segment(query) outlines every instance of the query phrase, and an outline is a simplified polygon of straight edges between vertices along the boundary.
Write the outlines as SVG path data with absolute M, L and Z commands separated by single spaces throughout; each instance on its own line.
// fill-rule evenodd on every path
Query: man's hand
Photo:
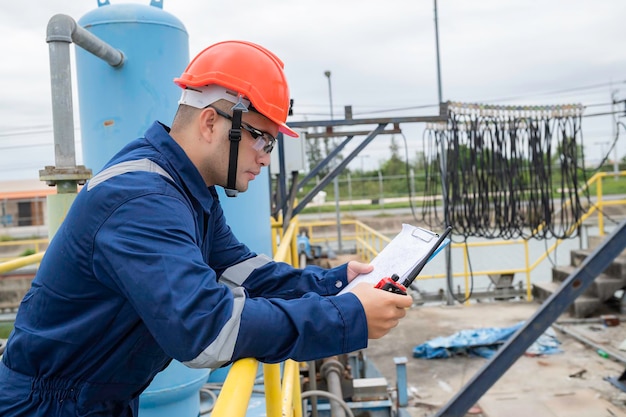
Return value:
M 365 311 L 368 329 L 368 338 L 373 339 L 380 338 L 389 332 L 392 328 L 397 326 L 400 319 L 406 315 L 406 308 L 410 307 L 412 303 L 412 297 L 405 295 L 400 295 L 377 289 L 369 283 L 360 283 L 353 288 L 350 292 L 354 293 L 361 303 Z
M 365 264 L 354 260 L 348 262 L 347 267 L 347 278 L 348 282 L 350 282 L 359 275 L 362 274 L 371 272 L 373 269 L 373 265 L 369 264 Z

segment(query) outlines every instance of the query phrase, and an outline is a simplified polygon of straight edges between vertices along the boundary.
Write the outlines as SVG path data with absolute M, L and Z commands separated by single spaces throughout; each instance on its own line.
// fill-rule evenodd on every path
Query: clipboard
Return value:
M 403 223 L 401 232 L 369 263 L 374 265 L 374 270 L 367 274 L 361 274 L 338 293 L 343 294 L 361 282 L 369 283 L 373 286 L 377 285 L 381 279 L 397 274 L 399 278 L 397 282 L 404 282 L 416 269 L 418 275 L 426 264 L 438 254 L 450 241 L 447 237 L 450 232 L 446 231 L 440 235 L 432 231 Z
M 446 238 L 452 232 L 452 227 L 448 226 L 444 232 L 438 238 L 425 257 L 419 262 L 403 281 L 402 285 L 408 288 L 414 280 L 419 274 L 425 266 L 439 251 L 449 243 L 449 239 Z M 447 239 L 447 243 L 443 244 L 445 243 Z

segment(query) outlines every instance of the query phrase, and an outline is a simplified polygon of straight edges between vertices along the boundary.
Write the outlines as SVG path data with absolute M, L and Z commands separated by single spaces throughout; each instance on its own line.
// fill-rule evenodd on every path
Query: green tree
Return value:
M 384 175 L 398 175 L 406 173 L 406 164 L 404 160 L 400 157 L 399 151 L 399 147 L 396 142 L 394 135 L 391 138 L 390 148 L 391 158 L 381 164 L 381 169 Z
M 305 146 L 307 158 L 308 163 L 309 171 L 312 171 L 324 158 L 322 151 L 321 141 L 320 138 L 311 138 L 305 140 Z

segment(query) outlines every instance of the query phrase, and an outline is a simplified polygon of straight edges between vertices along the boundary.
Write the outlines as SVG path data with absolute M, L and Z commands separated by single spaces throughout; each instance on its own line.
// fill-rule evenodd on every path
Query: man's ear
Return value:
M 207 107 L 201 111 L 199 118 L 199 127 L 201 135 L 206 138 L 210 138 L 216 131 L 215 125 L 218 119 L 218 115 L 216 111 L 212 107 Z

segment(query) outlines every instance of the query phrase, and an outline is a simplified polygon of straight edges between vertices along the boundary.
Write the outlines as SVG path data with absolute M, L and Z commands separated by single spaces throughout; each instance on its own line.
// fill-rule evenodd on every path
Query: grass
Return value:
M 388 202 L 383 205 L 379 204 L 344 204 L 340 205 L 340 211 L 344 212 L 349 211 L 375 210 L 405 208 L 411 208 L 408 201 L 402 202 Z M 626 194 L 626 177 L 621 176 L 616 179 L 609 177 L 605 178 L 602 183 L 603 196 L 621 194 Z M 329 213 L 336 211 L 335 204 L 328 204 L 323 206 L 306 207 L 300 212 L 304 214 Z M 589 194 L 594 197 L 596 193 L 596 185 L 594 184 L 589 189 Z M 413 203 L 416 210 L 420 208 L 422 203 Z M 561 194 L 555 191 L 554 198 L 560 198 Z M 441 205 L 441 201 L 436 201 L 436 205 Z
M 15 324 L 11 323 L 0 323 L 0 339 L 7 339 Z
M 602 182 L 602 189 L 603 195 L 607 195 L 622 194 L 626 193 L 626 177 L 621 176 L 616 180 L 612 177 L 606 177 Z M 590 194 L 595 196 L 597 188 L 595 184 L 590 187 Z
M 410 207 L 409 202 L 395 202 L 393 203 L 385 203 L 384 205 L 378 204 L 365 204 L 341 205 L 340 208 L 341 211 L 350 211 L 373 210 L 387 209 L 402 208 L 406 208 Z M 312 207 L 305 207 L 301 213 L 313 214 L 318 213 L 326 213 L 335 212 L 336 208 L 334 204 L 328 204 L 328 205 Z

